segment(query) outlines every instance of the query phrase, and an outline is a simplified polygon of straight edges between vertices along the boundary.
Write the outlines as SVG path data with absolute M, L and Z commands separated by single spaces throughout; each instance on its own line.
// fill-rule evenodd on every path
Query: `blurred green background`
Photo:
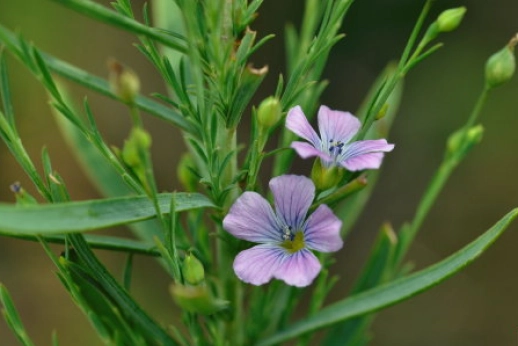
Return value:
M 465 122 L 482 87 L 484 63 L 488 56 L 501 48 L 518 29 L 518 2 L 514 0 L 475 1 L 438 1 L 434 8 L 432 19 L 444 8 L 467 5 L 468 11 L 462 26 L 456 31 L 440 37 L 446 46 L 411 72 L 406 80 L 403 101 L 390 137 L 396 148 L 385 160 L 382 177 L 367 209 L 347 241 L 333 269 L 342 277 L 334 298 L 342 297 L 362 267 L 373 239 L 381 223 L 388 220 L 396 227 L 412 217 L 423 190 L 441 159 L 446 138 Z M 480 259 L 456 276 L 428 292 L 382 312 L 374 325 L 373 345 L 457 345 L 514 345 L 518 337 L 518 242 L 517 225 L 513 227 Z M 453 175 L 428 218 L 409 255 L 417 269 L 435 263 L 474 239 L 508 211 L 518 205 L 518 111 L 518 77 L 495 91 L 484 109 L 481 120 L 486 130 L 483 140 Z M 21 33 L 40 48 L 97 75 L 107 76 L 106 61 L 111 56 L 132 67 L 140 76 L 144 93 L 166 92 L 153 68 L 131 44 L 137 41 L 128 33 L 97 23 L 45 0 L 1 0 L 0 5 L 0 23 Z M 346 19 L 343 30 L 348 36 L 333 50 L 325 75 L 331 83 L 322 98 L 322 103 L 338 109 L 355 111 L 373 80 L 386 64 L 399 56 L 423 2 L 414 0 L 368 0 L 355 2 Z M 0 280 L 12 293 L 30 334 L 38 345 L 50 344 L 51 330 L 57 330 L 61 345 L 101 345 L 86 319 L 72 303 L 53 272 L 54 268 L 38 244 L 0 237 Z M 57 131 L 43 90 L 23 66 L 11 58 L 9 64 L 14 105 L 23 141 L 36 162 L 44 145 L 48 148 L 55 167 L 64 178 L 75 200 L 99 197 L 80 169 Z M 283 29 L 286 22 L 299 23 L 303 0 L 280 1 L 266 0 L 253 27 L 262 36 L 274 32 L 278 36 L 252 59 L 256 66 L 269 64 L 270 74 L 260 92 L 263 97 L 273 92 L 277 75 L 283 71 Z M 174 309 L 167 292 L 168 279 L 153 260 L 136 257 L 133 294 L 161 321 L 175 321 Z M 145 117 L 145 123 L 154 136 L 153 157 L 161 191 L 179 189 L 175 175 L 175 166 L 183 147 L 178 131 L 151 117 Z M 129 129 L 128 113 L 124 107 L 77 86 L 68 84 L 78 104 L 86 94 L 105 136 L 112 144 L 120 146 Z M 34 191 L 2 143 L 0 147 L 0 201 L 13 202 L 8 185 L 19 180 L 30 192 Z M 116 274 L 122 272 L 123 256 L 99 252 Z M 0 325 L 0 345 L 17 345 L 2 319 Z M 294 172 L 307 173 L 304 165 L 296 165 Z M 133 1 L 135 10 L 140 9 L 144 1 Z M 123 228 L 112 231 L 125 234 Z

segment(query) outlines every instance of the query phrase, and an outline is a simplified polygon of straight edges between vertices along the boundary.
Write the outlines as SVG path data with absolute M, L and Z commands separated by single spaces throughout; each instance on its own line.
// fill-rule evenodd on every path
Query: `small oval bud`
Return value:
M 500 85 L 510 80 L 514 76 L 516 62 L 515 61 L 514 48 L 518 41 L 518 33 L 505 47 L 493 55 L 487 60 L 485 68 L 485 73 L 486 85 L 490 88 Z
M 113 59 L 108 61 L 109 77 L 109 83 L 112 90 L 123 102 L 128 103 L 133 103 L 140 90 L 140 81 L 136 73 L 132 70 L 124 66 L 119 62 Z
M 185 282 L 191 285 L 197 285 L 203 282 L 205 277 L 203 264 L 193 255 L 189 254 L 184 260 L 182 264 L 182 272 Z
M 148 151 L 151 145 L 151 138 L 149 134 L 143 129 L 139 127 L 134 127 L 131 132 L 129 138 L 125 142 L 122 151 L 121 155 L 124 162 L 130 167 L 134 167 L 145 164 L 141 160 L 140 152 Z
M 478 125 L 471 127 L 467 130 L 463 128 L 453 133 L 449 138 L 447 144 L 447 155 L 453 156 L 457 156 L 459 158 L 463 158 L 473 147 L 475 145 L 481 141 L 483 134 L 484 129 L 482 125 Z
M 280 102 L 276 97 L 270 96 L 262 101 L 259 106 L 257 112 L 257 120 L 260 126 L 268 128 L 273 126 L 277 124 L 277 123 L 281 118 L 282 112 L 282 108 Z
M 436 21 L 437 23 L 437 27 L 439 32 L 449 32 L 455 30 L 460 24 L 466 12 L 466 7 L 457 7 L 459 8 L 454 8 L 443 11 L 438 17 Z

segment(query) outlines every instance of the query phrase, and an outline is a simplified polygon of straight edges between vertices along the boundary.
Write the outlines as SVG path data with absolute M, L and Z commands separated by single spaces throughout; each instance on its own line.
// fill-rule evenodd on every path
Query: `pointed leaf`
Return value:
M 73 202 L 38 205 L 22 207 L 6 204 L 0 204 L 0 232 L 9 234 L 44 235 L 86 231 L 134 222 L 149 219 L 156 215 L 152 202 L 147 197 L 146 196 L 131 197 Z M 175 200 L 176 212 L 205 207 L 214 207 L 213 203 L 205 196 L 195 193 L 175 193 Z M 172 194 L 160 194 L 158 197 L 161 213 L 168 213 L 170 205 Z

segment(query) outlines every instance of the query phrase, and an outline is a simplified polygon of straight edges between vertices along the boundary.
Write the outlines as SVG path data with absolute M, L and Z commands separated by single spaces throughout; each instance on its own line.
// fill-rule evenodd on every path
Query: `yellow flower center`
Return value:
M 291 238 L 293 239 L 287 239 L 282 242 L 281 245 L 284 248 L 290 253 L 295 253 L 299 251 L 304 248 L 305 248 L 304 235 L 302 231 L 297 231 L 299 232 L 294 233 L 292 237 Z

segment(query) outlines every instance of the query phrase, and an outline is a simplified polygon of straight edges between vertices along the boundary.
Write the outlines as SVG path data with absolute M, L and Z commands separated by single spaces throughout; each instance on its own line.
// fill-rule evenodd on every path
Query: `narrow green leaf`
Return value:
M 62 203 L 21 207 L 7 204 L 0 204 L 0 231 L 6 234 L 44 235 L 93 230 L 118 225 L 149 219 L 157 215 L 152 203 L 147 197 L 139 196 L 137 197 L 130 197 Z M 195 193 L 175 193 L 175 205 L 177 211 L 182 211 L 206 207 L 214 207 L 213 203 L 205 196 Z M 168 213 L 170 205 L 172 194 L 168 193 L 158 195 L 159 206 L 162 213 Z
M 112 343 L 120 337 L 122 339 L 120 344 L 135 345 L 135 340 L 142 338 L 139 329 L 131 326 L 131 322 L 124 315 L 125 311 L 121 311 L 121 307 L 111 300 L 108 294 L 104 289 L 102 285 L 87 268 L 81 265 L 61 257 L 59 258 L 60 270 L 58 274 L 68 290 L 76 302 L 85 313 L 106 344 Z
M 234 92 L 227 120 L 227 128 L 235 128 L 239 122 L 246 107 L 264 79 L 268 70 L 267 66 L 257 69 L 247 66 L 242 72 L 240 79 L 240 83 L 238 87 Z
M 92 1 L 82 0 L 53 0 L 56 2 L 77 12 L 97 20 L 123 29 L 136 34 L 145 36 L 155 40 L 171 48 L 183 53 L 187 53 L 187 48 L 185 44 L 185 39 L 176 34 L 172 33 L 165 34 L 163 30 L 159 30 L 142 24 L 128 17 L 111 10 L 102 5 L 96 3 Z
M 86 137 L 80 130 L 69 121 L 61 116 L 56 116 L 55 118 L 62 133 L 82 167 L 90 179 L 90 180 L 103 195 L 108 198 L 126 196 L 131 194 L 132 190 L 127 184 L 125 180 L 121 177 L 103 154 Z M 149 244 L 153 244 L 153 237 L 161 234 L 160 230 L 157 226 L 156 220 L 148 220 L 130 225 L 131 230 L 142 240 L 146 241 Z M 93 132 L 96 136 L 100 136 L 87 102 L 85 100 L 85 109 Z M 64 92 L 64 99 L 68 95 Z
M 13 131 L 16 131 L 14 120 L 14 111 L 11 99 L 7 69 L 7 65 L 5 61 L 4 49 L 0 47 L 0 99 L 1 99 L 5 115 L 10 126 Z
M 130 325 L 135 326 L 139 333 L 146 338 L 146 342 L 134 343 L 130 343 L 130 345 L 153 345 L 172 346 L 177 344 L 160 325 L 149 316 L 134 300 L 124 288 L 120 285 L 91 251 L 81 234 L 71 234 L 69 238 L 81 262 L 83 268 L 85 268 L 102 289 L 104 296 L 116 305 L 121 315 L 126 320 L 130 322 Z
M 133 261 L 133 254 L 130 253 L 126 258 L 126 260 L 122 277 L 123 287 L 128 291 L 130 291 L 132 279 Z
M 112 92 L 108 82 L 104 79 L 94 75 L 43 52 L 39 51 L 44 62 L 50 70 L 64 77 L 110 98 L 119 100 L 118 96 Z M 194 126 L 181 115 L 176 112 L 172 109 L 139 94 L 135 99 L 135 103 L 140 109 L 171 123 L 188 132 L 194 133 Z M 0 41 L 22 61 L 34 72 L 35 66 L 30 66 L 30 52 L 25 52 L 26 42 L 17 38 L 16 35 L 6 28 L 0 25 Z
M 447 258 L 425 269 L 392 282 L 353 296 L 330 305 L 314 315 L 295 323 L 283 330 L 258 342 L 257 345 L 264 346 L 274 345 L 314 330 L 329 326 L 344 320 L 376 311 L 411 297 L 436 285 L 458 272 L 477 258 L 499 237 L 518 214 L 518 208 L 508 213 L 491 228 L 468 245 Z
M 122 196 L 130 194 L 133 191 L 124 182 L 121 177 L 105 157 L 100 152 L 85 136 L 81 131 L 68 120 L 61 116 L 56 116 L 55 118 L 59 128 L 65 139 L 81 166 L 83 171 L 89 176 L 91 182 L 95 185 L 98 190 L 108 197 Z M 93 131 L 97 131 L 96 127 Z
M 26 332 L 20 317 L 17 311 L 13 301 L 9 293 L 4 285 L 0 284 L 0 303 L 2 306 L 2 313 L 8 325 L 16 336 L 22 345 L 27 346 L 35 346 L 31 340 Z
M 94 249 L 101 249 L 105 250 L 127 252 L 144 255 L 156 256 L 160 256 L 160 254 L 154 245 L 150 245 L 141 241 L 119 237 L 87 234 L 85 235 L 85 239 L 90 247 Z M 43 240 L 49 243 L 64 244 L 66 243 L 66 235 L 54 235 L 38 236 L 19 234 L 4 233 L 0 231 L 0 236 L 9 236 L 14 238 L 32 241 L 38 241 Z

